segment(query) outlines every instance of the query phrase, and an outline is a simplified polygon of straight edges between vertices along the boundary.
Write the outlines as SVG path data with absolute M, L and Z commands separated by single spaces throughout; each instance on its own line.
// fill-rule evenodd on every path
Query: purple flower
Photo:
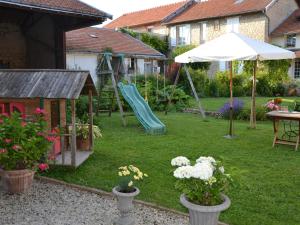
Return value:
M 233 101 L 233 116 L 236 117 L 243 108 L 244 107 L 244 103 L 243 101 L 236 98 Z M 228 102 L 224 104 L 222 108 L 219 109 L 219 113 L 225 118 L 229 118 L 230 112 L 230 102 Z

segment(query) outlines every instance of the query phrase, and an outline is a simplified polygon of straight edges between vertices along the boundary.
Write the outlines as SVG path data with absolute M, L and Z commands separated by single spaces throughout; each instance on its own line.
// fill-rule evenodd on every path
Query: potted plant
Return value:
M 81 150 L 88 150 L 90 149 L 89 134 L 89 124 L 81 124 L 77 123 L 76 126 L 76 134 L 77 132 L 76 142 L 77 148 Z M 101 131 L 99 127 L 95 125 L 93 125 L 93 137 L 94 139 L 102 137 L 102 135 Z M 70 125 L 69 130 L 70 134 L 72 132 L 72 128 Z
M 177 190 L 181 191 L 182 194 L 180 198 L 181 203 L 189 210 L 190 220 L 190 225 L 217 225 L 220 213 L 228 208 L 231 203 L 229 198 L 225 195 L 224 195 L 232 183 L 230 175 L 225 173 L 224 168 L 220 162 L 211 157 L 201 157 L 197 159 L 196 164 L 192 166 L 188 158 L 180 156 L 171 160 L 171 165 L 178 168 L 174 172 L 174 176 L 177 180 L 175 186 Z
M 148 175 L 142 172 L 136 167 L 132 165 L 128 165 L 130 166 L 124 166 L 119 168 L 118 176 L 120 178 L 118 186 L 114 187 L 112 191 L 113 191 L 113 194 L 117 197 L 118 201 L 118 209 L 120 212 L 120 217 L 118 218 L 114 221 L 114 225 L 132 225 L 136 222 L 135 221 L 132 215 L 131 216 L 134 207 L 133 206 L 133 201 L 134 197 L 138 195 L 140 191 L 135 185 L 135 183 L 142 181 L 145 177 L 148 177 Z
M 0 116 L 0 166 L 3 185 L 5 190 L 10 193 L 21 193 L 30 189 L 33 179 L 35 171 L 40 168 L 46 168 L 47 166 L 46 161 L 51 143 L 54 141 L 54 137 L 47 134 L 47 124 L 44 118 L 44 111 L 38 108 L 30 121 L 25 121 L 25 119 L 20 117 L 19 113 L 13 113 L 10 117 L 6 114 Z

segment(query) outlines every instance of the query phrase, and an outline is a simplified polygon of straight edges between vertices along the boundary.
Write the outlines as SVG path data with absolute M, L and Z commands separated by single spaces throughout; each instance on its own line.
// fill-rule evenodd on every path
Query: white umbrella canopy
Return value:
M 206 62 L 219 61 L 224 61 L 259 60 L 272 60 L 287 59 L 291 59 L 295 58 L 295 53 L 267 43 L 260 41 L 252 39 L 243 35 L 231 32 L 223 35 L 217 38 L 187 52 L 183 54 L 176 57 L 174 62 L 181 63 Z
M 232 75 L 232 61 L 242 61 L 251 60 L 256 62 L 254 65 L 253 74 L 252 102 L 251 107 L 251 117 L 250 124 L 252 128 L 256 128 L 256 110 L 255 103 L 256 83 L 257 61 L 270 60 L 293 59 L 296 57 L 294 52 L 260 41 L 259 41 L 237 33 L 232 32 L 222 35 L 217 38 L 187 52 L 183 54 L 176 57 L 174 62 L 181 63 L 210 62 L 217 61 L 230 61 L 230 88 L 231 110 L 231 119 L 229 136 L 232 136 L 232 118 L 233 108 Z

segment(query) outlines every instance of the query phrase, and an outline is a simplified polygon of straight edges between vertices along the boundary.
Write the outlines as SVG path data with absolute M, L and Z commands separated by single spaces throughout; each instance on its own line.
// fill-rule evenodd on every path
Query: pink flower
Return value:
M 9 117 L 9 114 L 7 113 L 2 113 L 2 116 L 7 117 Z
M 3 141 L 7 144 L 9 144 L 13 141 L 10 139 L 6 139 Z
M 45 115 L 45 110 L 40 108 L 36 108 L 35 112 L 33 113 L 40 115 Z
M 22 127 L 24 127 L 28 124 L 26 122 L 22 121 L 21 124 Z
M 48 136 L 47 135 L 46 140 L 50 142 L 54 142 L 56 138 L 52 136 Z
M 43 138 L 44 134 L 43 132 L 39 132 L 38 131 L 37 136 L 42 136 Z
M 40 165 L 39 163 L 39 169 L 42 171 L 47 171 L 45 170 L 49 169 L 49 165 L 45 163 L 41 163 Z
M 0 123 L 3 123 L 3 121 L 4 120 L 0 119 Z
M 7 152 L 7 150 L 5 149 L 0 149 L 0 154 L 3 154 Z
M 13 145 L 12 149 L 16 151 L 20 150 L 21 148 L 21 146 L 17 145 Z

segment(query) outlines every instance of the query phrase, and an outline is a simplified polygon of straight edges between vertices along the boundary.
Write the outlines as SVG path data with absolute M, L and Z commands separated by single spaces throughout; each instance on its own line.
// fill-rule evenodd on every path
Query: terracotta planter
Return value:
M 116 225 L 133 225 L 135 224 L 135 220 L 133 214 L 132 216 L 132 212 L 134 208 L 133 203 L 134 197 L 138 195 L 140 192 L 140 190 L 139 189 L 135 187 L 135 192 L 131 193 L 123 193 L 118 191 L 118 187 L 114 187 L 116 188 L 113 188 L 113 194 L 117 197 L 118 201 L 118 209 L 120 213 L 120 217 L 115 220 L 113 224 Z
M 203 206 L 194 204 L 188 201 L 188 200 L 184 194 L 182 194 L 180 198 L 180 201 L 184 207 L 185 206 L 189 211 L 189 216 L 190 216 L 189 220 L 189 224 L 192 225 L 217 225 L 220 213 L 225 210 L 228 209 L 231 203 L 230 199 L 225 195 L 222 195 L 224 201 L 222 204 L 215 206 Z
M 32 185 L 35 172 L 30 170 L 17 170 L 13 171 L 4 171 L 1 173 L 2 177 L 2 181 L 5 192 L 6 191 L 13 194 L 22 193 L 27 191 L 30 190 Z
M 89 137 L 88 139 L 84 139 L 81 137 L 77 137 L 76 140 L 76 144 L 78 149 L 81 150 L 86 151 L 90 149 Z

